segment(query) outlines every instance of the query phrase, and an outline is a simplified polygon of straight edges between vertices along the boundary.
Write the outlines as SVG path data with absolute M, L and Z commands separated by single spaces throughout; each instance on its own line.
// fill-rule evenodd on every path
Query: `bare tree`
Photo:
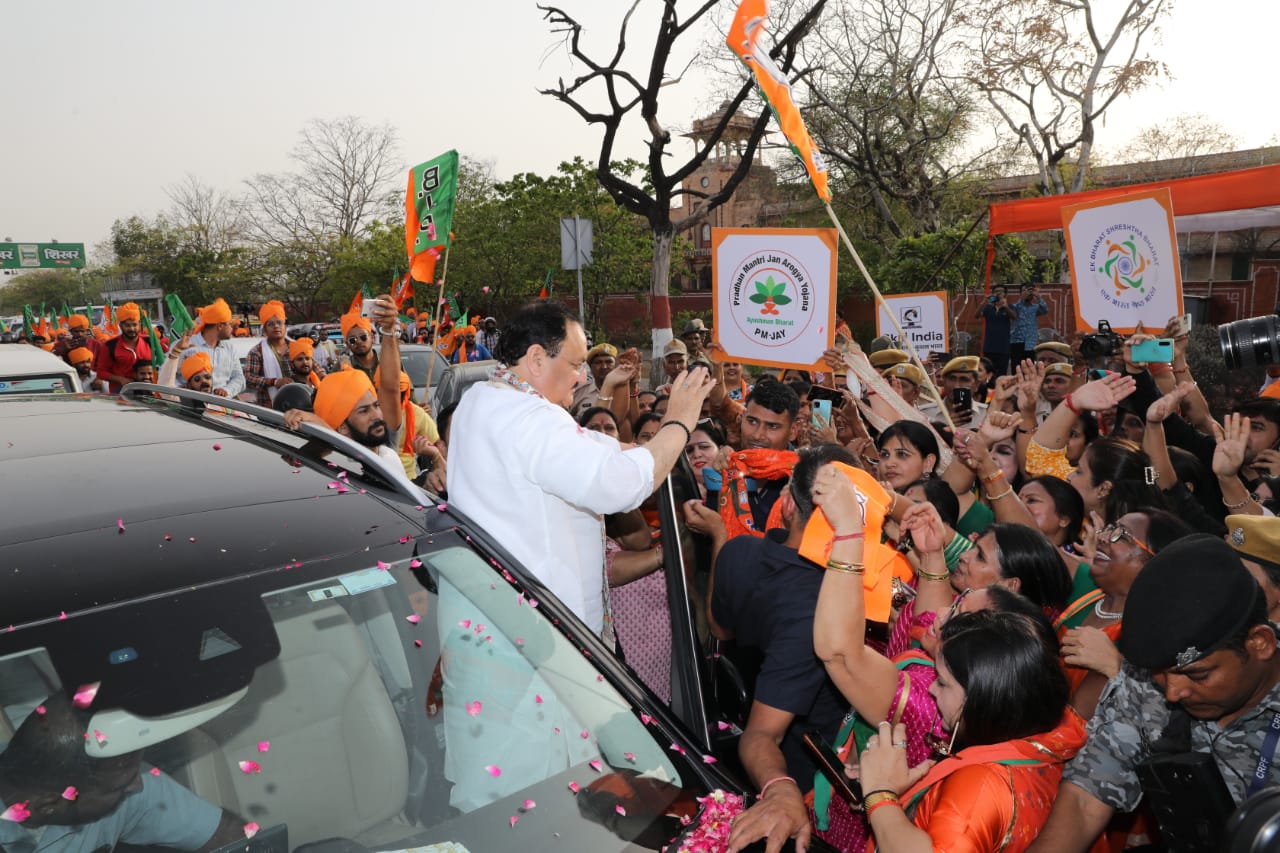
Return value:
M 806 42 L 802 51 L 813 70 L 808 77 L 811 103 L 806 119 L 827 156 L 845 172 L 852 184 L 867 191 L 878 216 L 894 237 L 939 230 L 940 196 L 954 179 L 969 173 L 988 152 L 963 153 L 975 109 L 973 88 L 945 63 L 947 55 L 954 55 L 959 0 L 887 0 L 871 4 L 849 0 L 836 0 L 824 22 Z
M 230 251 L 240 245 L 245 231 L 244 210 L 240 200 L 203 182 L 196 176 L 188 174 L 182 183 L 166 188 L 165 192 L 172 204 L 167 217 L 168 221 L 184 232 L 186 241 L 197 250 L 219 253 Z
M 1045 195 L 1080 191 L 1085 186 L 1098 122 L 1108 108 L 1123 95 L 1134 93 L 1165 72 L 1165 67 L 1144 52 L 1145 43 L 1168 8 L 1168 0 L 1125 0 L 1121 3 L 1101 4 L 1093 0 L 1006 0 L 971 4 L 964 18 L 972 34 L 973 53 L 968 74 L 1035 163 L 1040 191 Z M 1113 23 L 1109 26 L 1100 22 L 1099 15 Z
M 681 184 L 710 157 L 725 130 L 752 93 L 754 83 L 744 81 L 721 112 L 716 126 L 700 140 L 691 158 L 672 169 L 665 160 L 671 155 L 672 134 L 659 118 L 659 100 L 663 88 L 680 82 L 680 73 L 673 77 L 668 70 L 677 41 L 691 31 L 721 0 L 704 0 L 685 17 L 679 16 L 676 0 L 661 0 L 660 19 L 652 46 L 641 47 L 640 55 L 648 58 L 647 74 L 638 77 L 623 66 L 629 45 L 628 25 L 641 2 L 634 0 L 620 23 L 614 54 L 600 61 L 588 55 L 582 44 L 584 26 L 565 10 L 554 6 L 539 6 L 554 33 L 562 33 L 571 58 L 586 69 L 572 81 L 559 80 L 556 87 L 540 91 L 570 106 L 587 124 L 600 126 L 602 134 L 596 177 L 620 206 L 645 218 L 653 234 L 653 263 L 651 273 L 651 319 L 655 350 L 671 340 L 669 290 L 672 246 L 675 234 L 703 220 L 709 211 L 725 202 L 748 174 L 770 116 L 768 109 L 761 110 L 744 145 L 741 160 L 721 188 L 710 194 Z M 647 155 L 644 182 L 615 171 L 615 147 L 625 119 L 638 116 L 646 130 Z M 770 54 L 785 73 L 792 69 L 798 45 L 828 1 L 819 0 L 778 40 Z M 673 222 L 671 215 L 672 201 L 684 193 L 703 201 L 693 214 Z
M 1240 138 L 1206 115 L 1197 113 L 1179 115 L 1140 130 L 1120 153 L 1121 162 L 1178 161 L 1180 175 L 1196 175 L 1196 158 L 1206 155 L 1227 152 L 1239 146 Z

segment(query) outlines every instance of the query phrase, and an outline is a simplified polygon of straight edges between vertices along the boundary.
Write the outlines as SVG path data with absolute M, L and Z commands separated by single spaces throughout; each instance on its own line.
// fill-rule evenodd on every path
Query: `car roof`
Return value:
M 245 418 L 196 412 L 177 403 L 151 403 L 94 395 L 10 398 L 0 408 L 0 477 L 12 496 L 0 518 L 0 596 L 5 602 L 5 621 L 17 624 L 48 621 L 69 613 L 251 573 L 287 571 L 291 567 L 325 561 L 341 572 L 345 565 L 368 565 L 370 549 L 408 554 L 424 527 L 424 510 L 372 480 L 362 479 L 360 466 L 337 454 L 329 462 L 305 438 Z
M 26 344 L 0 347 L 0 377 L 67 372 L 72 369 L 67 363 L 51 353 L 40 348 Z

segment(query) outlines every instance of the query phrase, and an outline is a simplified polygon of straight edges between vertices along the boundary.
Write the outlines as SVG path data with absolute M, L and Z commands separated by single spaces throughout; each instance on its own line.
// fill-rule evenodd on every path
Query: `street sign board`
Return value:
M 593 244 L 592 223 L 590 219 L 581 219 L 576 216 L 572 218 L 564 218 L 560 219 L 561 253 L 561 268 L 565 270 L 578 270 L 583 266 L 590 265 L 592 261 Z
M 85 251 L 83 243 L 0 243 L 0 269 L 81 268 L 85 267 Z

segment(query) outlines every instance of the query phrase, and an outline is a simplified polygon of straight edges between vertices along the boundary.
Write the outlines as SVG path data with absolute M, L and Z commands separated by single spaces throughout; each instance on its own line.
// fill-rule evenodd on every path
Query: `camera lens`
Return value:
M 1228 369 L 1251 368 L 1280 362 L 1280 318 L 1272 314 L 1223 324 L 1219 328 L 1220 346 L 1225 364 Z

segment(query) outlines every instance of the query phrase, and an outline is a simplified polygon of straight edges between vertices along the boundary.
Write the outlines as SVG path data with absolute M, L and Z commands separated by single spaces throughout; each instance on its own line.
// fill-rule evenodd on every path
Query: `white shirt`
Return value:
M 213 388 L 225 390 L 228 397 L 235 398 L 245 390 L 246 382 L 239 359 L 229 341 L 220 341 L 214 346 L 210 346 L 200 334 L 192 335 L 188 348 L 182 351 L 178 360 L 178 366 L 193 353 L 203 351 L 209 355 L 212 365 Z M 178 387 L 185 387 L 186 383 L 179 368 L 176 380 Z
M 636 509 L 653 491 L 653 456 L 642 447 L 623 451 L 616 439 L 579 427 L 563 408 L 495 379 L 468 389 L 453 417 L 447 475 L 449 500 L 515 556 L 597 634 L 603 629 L 603 515 Z

